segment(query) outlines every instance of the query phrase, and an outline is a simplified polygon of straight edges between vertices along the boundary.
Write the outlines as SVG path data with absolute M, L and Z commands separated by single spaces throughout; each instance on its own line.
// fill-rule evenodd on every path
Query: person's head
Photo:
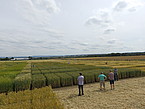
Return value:
M 112 72 L 112 70 L 109 71 Z
M 101 72 L 101 74 L 104 74 L 104 72 Z
M 82 75 L 82 73 L 78 73 L 81 75 Z

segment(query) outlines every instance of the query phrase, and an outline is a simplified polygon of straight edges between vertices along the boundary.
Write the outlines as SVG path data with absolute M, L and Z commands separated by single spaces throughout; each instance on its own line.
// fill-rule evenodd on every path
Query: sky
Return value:
M 51 55 L 61 55 L 96 54 L 112 53 L 135 52 L 145 52 L 145 10 L 145 0 L 0 0 L 0 57 L 11 56 L 35 56 L 42 55 L 46 56 Z

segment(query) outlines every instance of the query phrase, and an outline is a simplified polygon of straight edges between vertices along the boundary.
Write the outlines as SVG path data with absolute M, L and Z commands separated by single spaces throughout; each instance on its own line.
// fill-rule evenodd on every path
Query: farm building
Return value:
M 14 58 L 10 60 L 29 60 L 29 58 L 25 57 L 23 58 Z

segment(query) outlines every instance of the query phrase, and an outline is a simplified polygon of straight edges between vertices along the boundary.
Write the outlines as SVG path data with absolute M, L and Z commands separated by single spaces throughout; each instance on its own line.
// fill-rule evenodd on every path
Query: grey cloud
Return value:
M 47 49 L 52 49 L 53 50 L 57 48 L 55 47 L 47 46 L 43 46 L 42 48 Z
M 133 12 L 137 10 L 135 7 L 131 7 L 133 8 L 129 8 L 128 11 Z
M 114 7 L 114 9 L 113 7 L 114 11 L 119 11 L 117 12 L 122 11 L 126 11 L 133 12 L 137 10 L 137 8 L 145 5 L 145 3 L 138 0 L 120 0 L 122 1 L 118 1 Z
M 106 42 L 109 44 L 116 44 L 117 40 L 118 39 L 111 39 Z
M 105 34 L 107 34 L 112 32 L 115 31 L 114 22 L 112 17 L 112 14 L 111 11 L 106 9 L 106 10 L 105 9 L 104 10 L 100 10 L 97 12 L 96 16 L 91 17 L 85 23 L 88 26 L 94 26 L 94 27 L 103 29 L 103 30 Z M 110 28 L 110 29 L 106 29 L 106 28 Z M 112 28 L 110 28 L 111 26 Z M 105 31 L 104 31 L 105 28 Z M 112 29 L 113 28 L 113 29 Z
M 67 48 L 67 49 L 74 50 L 76 50 L 78 48 L 68 47 Z
M 55 35 L 53 36 L 48 33 L 48 32 L 46 33 L 38 31 L 35 32 L 31 31 L 32 32 L 27 31 L 23 30 L 25 31 L 22 31 L 18 29 L 17 30 L 13 29 L 12 30 L 10 29 L 11 30 L 7 29 L 7 30 L 4 29 L 0 31 L 0 35 L 1 41 L 0 39 L 1 44 L 4 43 L 6 43 L 8 45 L 15 46 L 19 46 L 26 47 L 32 45 L 33 45 L 32 47 L 36 46 L 36 47 L 42 44 L 60 44 L 61 41 L 62 40 L 57 37 L 61 37 L 56 33 L 58 32 L 51 32 L 51 34 Z
M 109 11 L 107 10 L 99 10 L 96 15 L 96 16 L 91 17 L 86 21 L 86 25 L 94 25 L 103 27 L 107 27 L 112 24 L 112 18 Z
M 50 28 L 46 26 L 47 27 L 43 26 L 45 27 L 38 26 L 40 27 L 30 27 L 26 28 L 22 27 L 18 28 L 6 28 L 0 29 L 0 35 L 6 37 L 11 40 L 13 40 L 13 41 L 17 39 L 20 40 L 24 41 L 25 40 L 32 40 L 45 41 L 50 38 L 57 39 L 57 40 L 61 40 L 63 38 L 64 34 L 61 32 L 57 30 L 52 29 L 48 29 Z
M 89 18 L 86 23 L 88 25 L 96 24 L 100 25 L 102 22 L 103 21 L 94 17 L 90 18 Z
M 126 8 L 127 8 L 128 5 L 127 2 L 123 1 L 119 1 L 114 8 L 115 11 L 121 11 Z
M 103 27 L 107 27 L 111 25 L 112 21 L 108 19 L 100 19 L 96 17 L 91 17 L 93 18 L 89 18 L 86 22 L 86 25 L 93 25 Z
M 104 34 L 109 34 L 115 31 L 115 29 L 113 28 L 109 28 L 111 29 L 106 29 L 104 32 Z
M 50 29 L 47 27 L 40 27 L 35 29 L 37 29 L 37 30 L 44 34 L 48 34 L 46 35 L 54 38 L 60 38 L 64 37 L 64 33 L 60 32 L 56 30 Z
M 90 51 L 90 49 L 82 49 L 82 51 L 86 51 L 84 52 Z
M 30 42 L 38 44 L 40 43 L 41 44 L 45 42 L 46 41 L 38 40 L 33 40 Z
M 89 44 L 85 42 L 81 42 L 76 40 L 73 40 L 70 44 L 78 46 L 84 46 L 84 47 L 89 45 Z
M 78 45 L 87 46 L 88 46 L 88 43 L 81 43 Z

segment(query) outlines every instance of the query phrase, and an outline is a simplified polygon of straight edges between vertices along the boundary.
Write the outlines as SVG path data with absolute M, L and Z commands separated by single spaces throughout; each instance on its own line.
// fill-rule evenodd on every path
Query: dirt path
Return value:
M 115 83 L 116 88 L 114 89 L 116 90 L 110 90 L 110 87 L 109 82 L 106 82 L 106 90 L 104 91 L 100 91 L 99 88 L 99 83 L 87 84 L 84 85 L 84 89 L 85 95 L 81 96 L 78 96 L 78 88 L 77 86 L 67 87 L 62 88 L 54 89 L 54 91 L 62 101 L 67 109 L 145 109 L 145 77 L 140 77 L 142 78 L 136 78 L 120 80 Z

